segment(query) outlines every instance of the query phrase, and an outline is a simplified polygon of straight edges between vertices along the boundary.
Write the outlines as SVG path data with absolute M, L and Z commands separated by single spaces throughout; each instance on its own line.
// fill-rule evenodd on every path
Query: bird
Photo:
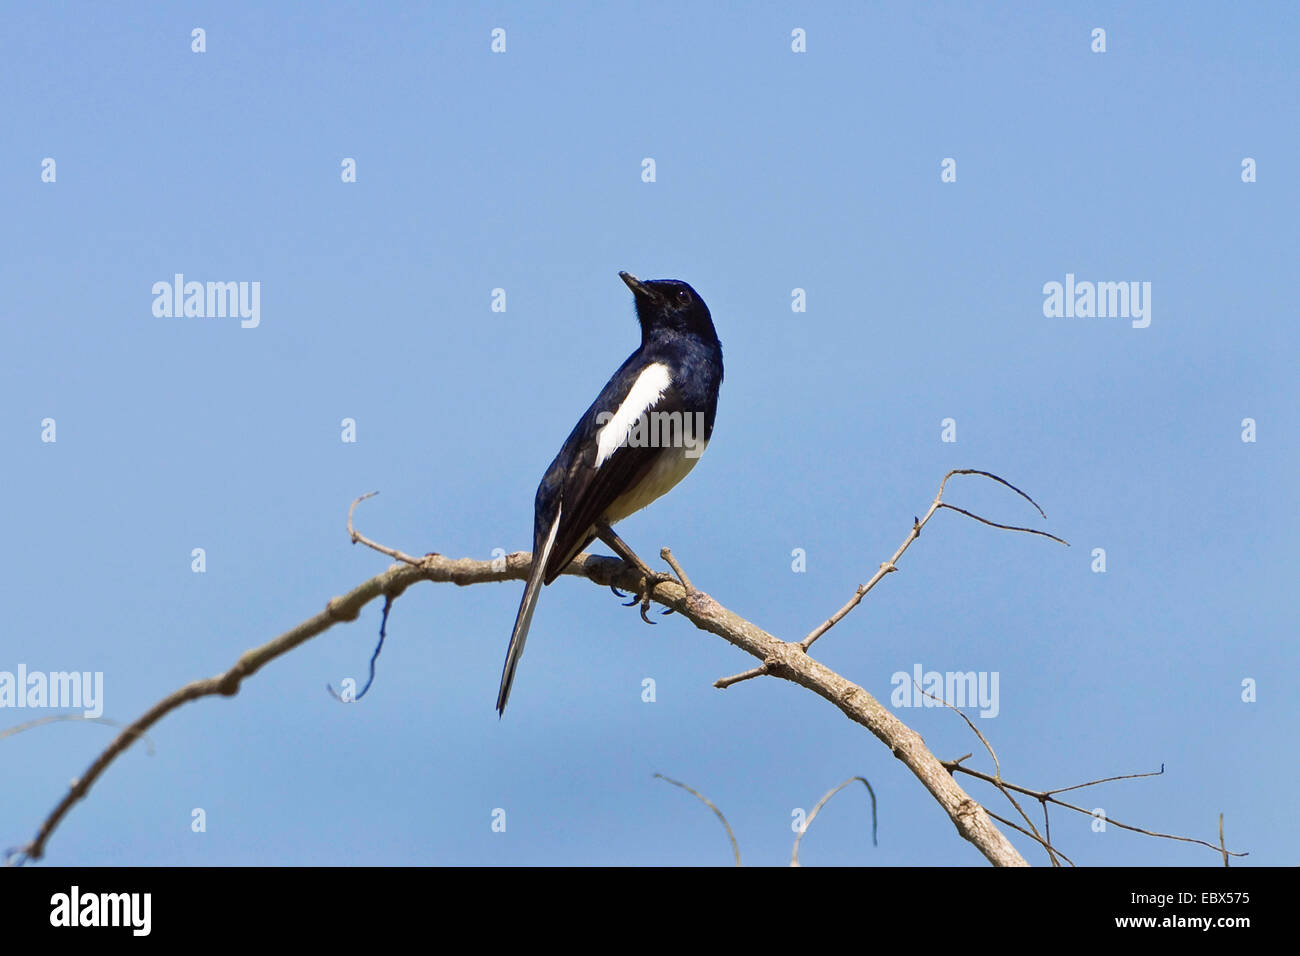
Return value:
M 640 602 L 643 620 L 653 587 L 670 576 L 651 571 L 612 530 L 612 525 L 649 505 L 674 487 L 694 468 L 712 436 L 723 372 L 722 349 L 707 305 L 688 283 L 674 279 L 642 281 L 624 270 L 618 274 L 632 293 L 641 335 L 640 345 L 614 373 L 574 427 L 538 484 L 534 505 L 534 542 L 531 567 L 516 617 L 504 665 L 496 707 L 499 717 L 503 715 L 542 587 L 553 582 L 576 555 L 598 537 L 641 574 L 642 592 L 629 605 Z

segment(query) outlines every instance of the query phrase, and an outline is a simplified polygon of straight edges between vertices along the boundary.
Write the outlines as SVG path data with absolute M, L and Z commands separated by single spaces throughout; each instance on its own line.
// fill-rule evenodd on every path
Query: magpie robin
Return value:
M 540 482 L 535 499 L 533 562 L 509 643 L 496 708 L 503 715 L 542 586 L 552 583 L 575 556 L 597 537 L 643 574 L 642 617 L 655 583 L 667 577 L 651 571 L 612 530 L 611 525 L 643 508 L 670 490 L 692 469 L 711 436 L 723 373 L 722 350 L 707 306 L 689 284 L 675 280 L 640 281 L 625 271 L 619 275 L 633 293 L 642 343 L 617 370 L 575 426 Z

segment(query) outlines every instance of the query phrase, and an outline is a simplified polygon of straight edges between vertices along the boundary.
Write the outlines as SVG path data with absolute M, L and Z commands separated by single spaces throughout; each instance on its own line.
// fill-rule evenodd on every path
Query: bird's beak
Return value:
M 655 293 L 633 275 L 625 271 L 620 271 L 619 276 L 634 294 L 634 296 L 642 297 L 653 300 L 657 297 Z

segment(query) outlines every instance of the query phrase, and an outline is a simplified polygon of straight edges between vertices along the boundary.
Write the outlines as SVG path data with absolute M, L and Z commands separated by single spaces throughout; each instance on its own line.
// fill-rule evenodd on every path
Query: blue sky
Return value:
M 1005 779 L 1041 789 L 1165 767 L 1165 775 L 1074 794 L 1118 821 L 1214 841 L 1222 811 L 1229 844 L 1258 864 L 1294 864 L 1300 843 L 1282 794 L 1296 788 L 1295 632 L 1296 300 L 1297 11 L 1292 6 L 875 4 L 629 5 L 230 5 L 16 6 L 0 39 L 0 419 L 7 505 L 0 671 L 102 671 L 104 716 L 127 722 L 182 683 L 213 674 L 390 563 L 346 540 L 346 508 L 365 491 L 357 527 L 394 548 L 475 557 L 530 548 L 535 484 L 582 410 L 639 339 L 620 271 L 688 280 L 711 306 L 727 373 L 710 449 L 683 485 L 618 530 L 647 559 L 669 544 L 699 588 L 781 638 L 799 640 L 893 553 L 949 468 L 986 468 L 1033 494 L 1049 519 L 991 483 L 954 479 L 946 499 L 999 521 L 1053 531 L 1071 548 L 940 513 L 882 586 L 815 647 L 813 655 L 887 702 L 897 671 L 997 673 L 998 715 L 974 720 L 997 749 Z M 823 811 L 801 845 L 805 865 L 982 865 L 917 780 L 868 733 L 810 692 L 769 678 L 718 691 L 711 683 L 754 662 L 674 616 L 650 629 L 606 591 L 569 577 L 545 590 L 504 721 L 492 709 L 521 585 L 415 586 L 395 604 L 374 690 L 358 705 L 336 703 L 324 685 L 363 675 L 378 630 L 379 604 L 264 669 L 235 697 L 188 704 L 116 762 L 50 841 L 47 860 L 61 864 L 728 864 L 731 850 L 711 812 L 652 773 L 689 782 L 727 813 L 747 865 L 788 862 L 794 814 L 850 775 L 869 777 L 879 798 L 879 847 L 872 848 L 866 792 L 846 789 Z M 22 844 L 114 731 L 71 721 L 0 739 L 0 845 Z M 1053 838 L 1079 864 L 1213 865 L 1213 852 L 1055 814 Z M 155 316 L 152 286 L 174 277 L 260 284 L 259 320 Z M 1045 283 L 1150 282 L 1149 320 L 1044 316 Z M 950 711 L 895 708 L 945 760 L 982 748 Z M 0 728 L 67 710 L 0 709 Z M 998 814 L 1008 808 L 982 784 L 961 780 Z

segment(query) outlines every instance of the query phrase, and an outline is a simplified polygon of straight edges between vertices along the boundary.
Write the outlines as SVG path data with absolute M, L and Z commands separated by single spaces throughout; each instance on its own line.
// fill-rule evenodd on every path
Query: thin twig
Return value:
M 356 532 L 353 527 L 353 513 L 360 502 L 377 495 L 379 491 L 374 491 L 360 496 L 353 501 L 349 509 L 347 523 L 348 534 L 353 544 L 361 543 L 376 551 L 387 555 L 412 566 L 419 567 L 424 564 L 424 560 L 406 554 L 402 552 L 377 543 Z
M 1072 866 L 1076 866 L 1073 860 L 1058 848 L 1048 846 L 1047 839 L 1025 829 L 1014 822 L 992 811 L 985 808 L 990 817 L 1008 827 L 1037 842 L 1050 852 L 1059 856 Z
M 767 674 L 770 671 L 765 663 L 759 666 L 729 677 L 723 678 L 714 681 L 713 686 L 719 689 L 723 689 L 737 683 Z
M 988 478 L 1008 488 L 1027 501 L 1037 510 L 1043 519 L 1047 518 L 1046 514 L 1033 498 L 1011 483 L 992 473 L 975 469 L 956 469 L 948 473 L 941 484 L 940 495 L 942 495 L 943 487 L 949 477 L 956 475 L 976 475 Z
M 670 549 L 666 546 L 661 549 L 660 556 L 669 565 L 677 576 L 684 589 L 689 593 L 695 590 L 690 581 L 681 567 L 674 557 Z
M 1068 542 L 1061 538 L 1046 532 L 994 522 L 959 507 L 944 503 L 940 503 L 939 507 L 955 511 L 984 524 L 999 529 L 1026 533 L 1045 537 L 1069 547 Z
M 126 726 L 119 721 L 104 717 L 94 717 L 76 714 L 64 714 L 47 716 L 28 721 L 0 731 L 0 739 L 18 734 L 42 725 L 55 722 L 78 721 L 96 723 L 120 728 Z M 148 756 L 154 756 L 154 744 L 147 735 L 141 734 L 140 738 L 146 743 Z
M 386 595 L 381 618 L 381 624 L 378 641 L 371 656 L 369 663 L 369 676 L 362 690 L 351 700 L 346 701 L 333 689 L 332 685 L 327 683 L 327 690 L 338 702 L 355 703 L 364 697 L 372 685 L 375 677 L 377 659 L 382 651 L 386 637 L 386 625 L 392 604 L 392 597 Z
M 712 802 L 690 786 L 657 772 L 653 776 L 663 780 L 689 792 L 699 799 L 712 810 L 724 826 L 732 846 L 736 866 L 741 867 L 740 851 L 732 830 L 724 815 Z
M 939 490 L 923 518 L 914 520 L 914 524 L 900 546 L 889 560 L 883 563 L 869 581 L 859 587 L 845 605 L 812 631 L 800 642 L 800 646 L 806 651 L 824 634 L 857 606 L 867 594 L 889 573 L 898 570 L 897 564 L 910 546 L 919 536 L 922 529 L 940 508 L 950 508 L 991 526 L 1006 530 L 1023 531 L 1044 536 L 1065 544 L 1062 539 L 1046 533 L 992 522 L 964 510 L 943 502 L 942 497 L 948 480 L 955 475 L 975 475 L 988 478 L 1008 488 L 1027 501 L 1046 519 L 1045 513 L 1031 497 L 1015 486 L 996 475 L 985 471 L 973 469 L 956 469 L 947 473 L 942 480 Z
M 1035 790 L 1004 781 L 1003 785 L 1008 789 L 1069 810 L 1091 817 L 1092 811 L 1055 798 L 1052 791 Z M 1105 823 L 1127 830 L 1150 836 L 1197 844 L 1215 850 L 1220 850 L 1220 847 L 1200 839 L 1164 833 L 1126 824 L 1108 816 Z M 951 771 L 958 771 L 992 784 L 997 784 L 997 780 L 988 774 L 959 765 L 953 761 L 943 763 Z M 1147 772 L 1116 777 L 1104 778 L 1109 781 L 1152 776 L 1154 772 Z M 1248 851 L 1244 852 L 1226 851 L 1231 856 L 1244 857 L 1249 855 Z M 1066 790 L 1093 785 L 1090 783 L 1077 785 Z
M 969 716 L 942 697 L 938 697 L 924 690 L 914 679 L 913 684 L 921 694 L 938 701 L 962 718 L 983 744 L 994 762 L 995 768 L 995 784 L 1020 815 L 1034 835 L 1047 851 L 1053 867 L 1060 864 L 1048 839 L 1040 837 L 1036 828 L 1025 812 L 1004 785 L 1000 771 L 1000 762 L 992 745 L 974 723 Z
M 813 809 L 799 830 L 794 841 L 792 852 L 791 867 L 801 867 L 798 857 L 799 845 L 803 837 L 820 810 L 834 795 L 854 781 L 861 781 L 867 789 L 871 797 L 872 805 L 872 833 L 873 847 L 878 845 L 877 840 L 877 810 L 876 795 L 868 780 L 861 776 L 854 776 L 836 786 L 823 796 Z
M 1163 775 L 1166 771 L 1163 763 L 1158 771 L 1140 772 L 1111 776 L 1073 785 L 1068 787 L 1049 789 L 1042 792 L 1053 796 L 1062 793 L 1094 786 L 1104 783 L 1122 780 L 1135 779 Z

